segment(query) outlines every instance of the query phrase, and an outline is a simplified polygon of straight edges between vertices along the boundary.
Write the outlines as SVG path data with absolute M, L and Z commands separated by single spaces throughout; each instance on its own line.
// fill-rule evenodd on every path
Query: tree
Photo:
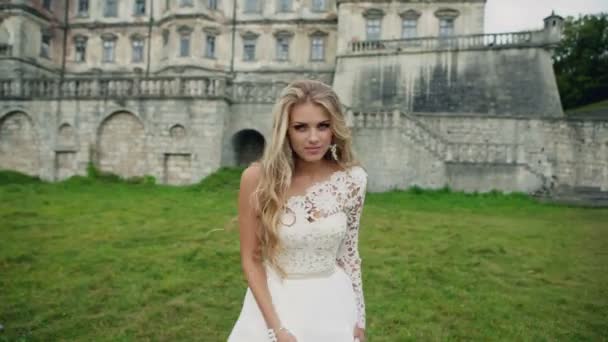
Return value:
M 564 36 L 554 55 L 554 66 L 558 85 L 563 105 L 566 109 L 608 99 L 608 14 L 602 13 L 597 15 L 585 15 L 578 18 L 568 17 L 565 21 Z

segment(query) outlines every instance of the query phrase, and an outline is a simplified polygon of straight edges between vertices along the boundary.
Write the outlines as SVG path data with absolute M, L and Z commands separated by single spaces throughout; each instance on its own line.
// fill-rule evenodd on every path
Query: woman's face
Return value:
M 309 162 L 313 162 L 321 160 L 328 150 L 332 140 L 331 122 L 330 117 L 321 106 L 310 102 L 305 102 L 294 106 L 291 111 L 289 121 L 288 136 L 292 149 L 300 159 Z

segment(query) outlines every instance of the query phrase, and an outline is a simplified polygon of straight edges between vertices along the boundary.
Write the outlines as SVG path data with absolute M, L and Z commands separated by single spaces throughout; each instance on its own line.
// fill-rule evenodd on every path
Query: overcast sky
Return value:
M 542 19 L 548 16 L 553 9 L 558 14 L 564 17 L 571 15 L 576 17 L 579 14 L 593 14 L 601 12 L 608 12 L 608 0 L 487 0 L 486 6 L 485 27 L 485 33 L 504 32 L 508 32 L 542 28 Z

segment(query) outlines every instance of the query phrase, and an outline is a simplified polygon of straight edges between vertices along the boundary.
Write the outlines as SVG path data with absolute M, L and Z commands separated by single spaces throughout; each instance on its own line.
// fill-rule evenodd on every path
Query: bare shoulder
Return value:
M 244 170 L 241 176 L 241 190 L 248 190 L 252 191 L 258 184 L 262 174 L 262 168 L 260 163 L 257 162 L 253 163 Z

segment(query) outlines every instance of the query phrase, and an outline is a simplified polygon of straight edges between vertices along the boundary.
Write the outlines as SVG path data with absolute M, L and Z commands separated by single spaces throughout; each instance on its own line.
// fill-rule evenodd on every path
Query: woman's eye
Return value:
M 326 129 L 330 127 L 330 124 L 326 123 L 322 123 L 324 124 L 320 124 L 319 127 L 321 129 Z
M 305 130 L 306 126 L 304 125 L 298 125 L 296 126 L 293 127 L 298 131 L 302 131 Z

